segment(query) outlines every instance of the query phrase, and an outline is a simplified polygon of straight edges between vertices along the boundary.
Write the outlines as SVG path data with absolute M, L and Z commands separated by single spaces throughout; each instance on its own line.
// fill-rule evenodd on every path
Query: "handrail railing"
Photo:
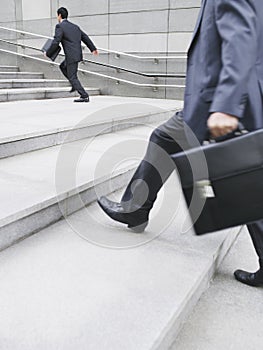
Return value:
M 183 78 L 186 76 L 183 74 L 154 74 L 144 73 L 136 71 L 131 70 L 113 65 L 109 65 L 109 64 L 92 61 L 93 60 L 84 59 L 83 62 L 87 62 L 92 64 L 101 66 L 113 69 L 115 69 L 118 71 L 122 71 L 141 76 L 149 78 Z M 0 42 L 8 43 L 9 44 L 23 48 L 26 48 L 40 52 L 42 52 L 42 50 L 29 45 L 16 43 L 8 40 L 2 39 L 0 39 Z M 60 54 L 61 56 L 65 56 L 64 54 Z
M 37 34 L 30 32 L 19 30 L 11 28 L 7 28 L 7 27 L 0 26 L 0 30 L 1 29 L 8 31 L 19 33 L 25 35 L 29 35 L 42 38 L 48 39 L 52 39 L 52 37 L 43 35 Z
M 175 84 L 177 85 L 163 84 L 150 84 L 138 83 L 131 81 L 110 76 L 104 74 L 86 70 L 80 69 L 78 70 L 81 72 L 86 73 L 92 75 L 97 76 L 111 80 L 113 80 L 118 84 L 122 82 L 131 85 L 141 87 L 147 87 L 152 88 L 157 90 L 159 88 L 184 88 L 185 86 L 186 85 L 181 85 Z M 34 60 L 48 64 L 59 66 L 59 63 L 58 63 L 35 57 L 34 57 L 16 52 L 3 49 L 0 49 L 0 52 L 4 52 L 10 54 L 26 58 Z
M 152 59 L 153 60 L 170 59 L 185 58 L 187 57 L 186 52 L 176 52 L 176 55 L 172 56 L 173 55 L 166 56 L 168 55 L 160 56 L 142 56 L 129 53 L 122 52 L 118 51 L 101 48 L 98 48 L 98 50 L 103 51 L 110 53 L 114 53 L 118 59 L 120 56 L 124 56 L 131 57 L 136 59 L 145 60 L 143 59 L 148 60 Z
M 118 51 L 114 50 L 111 50 L 103 48 L 98 48 L 98 50 L 106 52 L 115 54 L 118 59 L 121 56 L 131 57 L 136 59 L 143 60 L 147 60 L 151 59 L 155 61 L 156 63 L 160 60 L 164 59 L 166 60 L 179 58 L 183 58 L 187 57 L 185 52 L 177 52 L 176 55 L 172 56 L 141 56 L 123 52 Z M 52 39 L 52 37 L 25 31 L 0 26 L 0 29 L 13 32 L 19 33 L 23 35 L 29 35 L 41 38 L 50 39 Z

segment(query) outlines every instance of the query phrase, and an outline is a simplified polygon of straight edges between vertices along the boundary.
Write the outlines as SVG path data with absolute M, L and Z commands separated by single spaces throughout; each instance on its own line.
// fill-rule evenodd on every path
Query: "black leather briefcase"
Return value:
M 41 50 L 44 52 L 47 52 L 51 46 L 51 45 L 53 41 L 52 39 L 48 39 L 44 45 Z M 55 60 L 59 54 L 61 50 L 61 48 L 59 45 L 58 48 L 53 52 L 51 56 L 47 56 L 53 61 L 55 61 Z
M 263 218 L 263 128 L 226 141 L 218 143 L 206 145 L 195 149 L 173 155 L 172 157 L 177 167 L 180 177 L 183 191 L 196 232 L 198 235 L 240 225 L 249 223 Z

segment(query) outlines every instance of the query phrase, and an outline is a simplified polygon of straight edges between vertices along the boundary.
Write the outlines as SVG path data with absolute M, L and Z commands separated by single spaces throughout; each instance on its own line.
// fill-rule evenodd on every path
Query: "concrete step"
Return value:
M 0 80 L 3 79 L 44 79 L 44 74 L 39 72 L 16 72 L 0 71 Z
M 3 79 L 1 80 L 0 81 L 0 89 L 24 88 L 31 88 L 48 87 L 61 87 L 70 86 L 69 82 L 65 80 L 45 79 Z
M 61 144 L 66 137 L 70 137 L 72 141 L 94 136 L 105 133 L 109 133 L 115 130 L 127 129 L 132 126 L 145 123 L 160 122 L 166 120 L 178 109 L 182 108 L 182 101 L 134 98 L 125 98 L 110 96 L 93 96 L 89 104 L 77 104 L 72 102 L 72 98 L 49 100 L 19 101 L 0 104 L 0 158 L 3 158 L 39 149 Z
M 54 350 L 92 349 L 109 350 L 153 350 L 168 350 L 182 325 L 207 287 L 214 273 L 239 233 L 237 229 L 226 232 L 220 232 L 200 237 L 195 236 L 191 230 L 183 235 L 180 231 L 182 212 L 178 211 L 173 220 L 161 231 L 159 226 L 155 225 L 158 219 L 164 225 L 165 216 L 160 216 L 158 212 L 151 216 L 155 224 L 150 224 L 145 233 L 140 235 L 131 233 L 122 225 L 109 220 L 99 209 L 98 205 L 94 204 L 41 231 L 0 254 L 0 276 L 2 283 L 0 291 L 0 300 L 1 314 L 0 323 L 2 339 L 1 344 L 4 349 L 21 350 L 49 349 Z M 168 194 L 164 203 L 165 208 L 174 208 L 175 198 L 168 193 L 175 188 L 171 181 L 166 190 Z M 114 193 L 113 198 L 120 198 L 120 193 Z
M 239 268 L 249 271 L 256 271 L 258 268 L 258 260 L 253 247 L 252 242 L 246 228 L 244 228 L 226 258 L 221 265 L 216 275 L 209 288 L 202 296 L 188 319 L 184 325 L 176 340 L 170 350 L 193 350 L 197 349 L 208 350 L 215 349 L 219 350 L 224 349 L 260 349 L 262 345 L 262 328 L 263 324 L 262 315 L 263 311 L 262 296 L 262 288 L 252 288 L 236 281 L 233 275 L 234 271 Z
M 115 192 L 127 184 L 137 164 L 145 152 L 149 135 L 157 124 L 146 120 L 135 127 L 119 130 L 118 124 L 113 122 L 111 133 L 105 134 L 100 129 L 97 136 L 72 142 L 70 133 L 61 145 L 0 160 L 0 250 L 0 277 L 3 285 L 0 291 L 1 327 L 1 346 L 6 349 L 19 350 L 43 349 L 70 350 L 76 349 L 124 350 L 169 349 L 183 323 L 207 286 L 215 271 L 238 234 L 239 229 L 228 230 L 200 237 L 194 235 L 183 198 L 179 180 L 174 172 L 158 196 L 158 200 L 150 216 L 150 223 L 143 235 L 130 233 L 125 226 L 109 220 L 94 202 L 102 193 L 118 200 L 122 192 Z M 109 96 L 100 102 L 100 111 L 95 115 L 99 116 L 105 112 L 110 116 L 119 109 L 106 107 Z M 121 103 L 122 113 L 131 110 L 131 103 Z M 65 106 L 61 114 L 66 121 L 67 117 Z M 84 104 L 84 114 L 91 104 Z M 18 102 L 17 108 L 25 102 Z M 131 125 L 131 121 L 127 119 L 127 125 Z M 3 104 L 8 108 L 12 104 Z
M 41 88 L 28 88 L 14 89 L 16 88 L 8 89 L 0 89 L 0 102 L 18 101 L 23 100 L 48 99 L 64 98 L 72 96 L 78 96 L 76 92 L 72 94 L 69 91 L 69 87 L 45 87 Z M 96 88 L 85 87 L 91 96 L 100 94 L 100 89 Z
M 0 72 L 17 72 L 19 71 L 19 67 L 17 66 L 16 66 L 0 65 Z
M 93 115 L 88 113 L 88 103 L 78 107 L 69 107 L 67 115 L 67 103 L 62 109 L 63 101 L 53 101 L 52 105 L 58 104 L 62 112 L 56 120 L 55 116 L 56 110 L 50 115 L 43 113 L 45 104 L 43 102 L 42 111 L 44 118 L 39 122 L 40 127 L 51 126 L 63 125 L 62 118 L 72 125 L 67 131 L 51 135 L 51 140 L 47 138 L 47 142 L 53 142 L 54 147 L 44 149 L 15 156 L 0 160 L 1 164 L 0 177 L 0 195 L 2 199 L 0 206 L 0 249 L 3 249 L 16 241 L 49 224 L 61 218 L 58 202 L 66 200 L 69 212 L 80 209 L 76 194 L 76 187 L 82 194 L 87 204 L 93 200 L 94 180 L 105 187 L 110 181 L 104 177 L 109 174 L 109 168 L 102 169 L 101 174 L 94 175 L 101 157 L 112 149 L 117 148 L 113 153 L 126 155 L 134 149 L 130 146 L 135 142 L 134 151 L 138 148 L 139 157 L 142 157 L 146 145 L 146 141 L 154 125 L 159 124 L 161 120 L 167 119 L 171 113 L 171 105 L 174 101 L 167 101 L 166 110 L 156 107 L 156 105 L 165 106 L 165 101 L 155 101 L 155 105 L 151 107 L 151 113 L 141 114 L 141 119 L 130 118 L 139 107 L 141 111 L 144 105 L 140 99 L 134 107 L 131 102 L 120 104 L 120 98 L 106 98 L 104 99 L 98 98 L 98 105 L 93 107 Z M 81 148 L 83 152 L 80 161 L 81 170 L 78 179 L 74 184 L 65 182 L 68 176 L 71 182 L 71 170 L 76 168 L 71 164 L 69 169 L 65 171 L 64 166 L 69 164 L 71 153 Z M 114 176 L 113 187 L 118 190 L 124 184 L 135 165 L 134 156 L 128 165 L 124 162 Z M 59 163 L 64 150 L 68 151 L 66 159 L 62 161 L 62 188 L 56 188 L 55 183 L 56 174 L 60 171 Z M 82 134 L 82 140 L 73 142 L 76 131 Z M 30 143 L 44 143 L 40 136 L 37 140 L 29 139 L 28 148 Z M 13 124 L 7 124 L 6 129 L 10 129 L 14 136 L 18 129 L 12 128 Z M 82 108 L 82 114 L 78 117 L 73 112 L 75 108 Z M 21 143 L 15 144 L 17 148 L 24 152 L 22 138 Z M 31 122 L 33 126 L 37 125 L 37 114 Z M 28 110 L 37 111 L 30 106 L 23 102 Z M 17 103 L 15 108 L 22 110 L 21 103 Z M 72 128 L 73 117 L 75 119 L 75 128 Z M 133 125 L 140 125 L 134 128 L 129 128 Z M 118 145 L 124 149 L 118 151 Z M 94 119 L 98 119 L 97 123 L 93 124 Z M 20 116 L 22 125 L 24 117 Z M 17 118 L 14 125 L 19 124 Z M 42 106 L 35 102 L 38 108 Z M 25 126 L 30 130 L 30 124 Z M 56 147 L 56 142 L 62 145 Z M 115 119 L 111 116 L 115 114 Z

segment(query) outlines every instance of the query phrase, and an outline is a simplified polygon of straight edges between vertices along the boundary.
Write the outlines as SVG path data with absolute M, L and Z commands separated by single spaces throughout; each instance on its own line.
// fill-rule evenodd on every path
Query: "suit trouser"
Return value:
M 140 209 L 144 214 L 145 219 L 147 219 L 150 211 L 157 197 L 158 192 L 171 174 L 175 169 L 174 163 L 169 155 L 191 148 L 185 135 L 185 130 L 183 120 L 179 111 L 174 116 L 154 130 L 151 135 L 146 153 L 143 159 L 136 170 L 123 195 L 121 201 L 122 204 L 127 211 L 134 211 Z M 260 266 L 263 270 L 263 220 L 261 220 L 247 226 L 250 234 L 259 259 Z
M 68 79 L 73 88 L 79 93 L 82 98 L 88 98 L 89 96 L 88 94 L 83 87 L 80 82 L 77 75 L 78 67 L 78 62 L 68 63 L 67 63 L 65 59 L 60 65 L 61 72 L 62 72 L 64 76 Z

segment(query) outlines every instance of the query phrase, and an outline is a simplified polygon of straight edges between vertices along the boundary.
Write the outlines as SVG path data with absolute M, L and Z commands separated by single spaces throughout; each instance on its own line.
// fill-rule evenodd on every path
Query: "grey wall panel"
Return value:
M 44 18 L 46 19 L 31 20 L 23 21 L 22 26 L 24 31 L 32 32 L 33 33 L 48 36 L 53 36 L 54 34 L 54 27 L 50 18 Z
M 140 12 L 132 13 L 110 14 L 110 34 L 117 34 L 121 33 L 125 34 L 136 33 L 150 33 L 152 32 L 163 33 L 167 32 L 168 22 L 168 10 L 163 11 L 156 11 Z
M 121 67 L 140 72 L 149 73 L 162 73 L 166 71 L 166 60 L 159 60 L 159 61 L 158 65 L 154 59 L 140 60 L 125 56 L 120 56 L 119 58 L 115 58 L 117 57 L 112 55 L 110 57 L 109 63 L 113 65 Z M 156 53 L 147 53 L 147 56 L 156 56 Z M 140 54 L 142 56 L 143 56 L 141 52 Z
M 105 48 L 103 49 L 108 49 L 109 43 L 109 39 L 107 35 L 103 36 L 104 35 L 90 35 L 91 40 L 93 41 L 96 47 Z M 90 59 L 91 57 L 89 53 L 90 52 L 89 49 L 85 49 L 85 55 L 87 52 L 87 55 Z
M 179 59 L 172 60 L 168 60 L 167 67 L 167 73 L 175 74 L 179 73 L 180 74 L 185 74 L 186 70 L 186 58 L 177 58 Z
M 170 6 L 172 9 L 181 8 L 185 8 L 200 7 L 201 3 L 201 0 L 170 0 Z
M 6 22 L 11 22 L 15 21 L 15 1 L 13 0 L 1 0 L 1 16 L 0 21 L 1 23 Z
M 188 9 L 184 9 L 172 10 L 170 12 L 169 29 L 169 32 L 193 32 L 197 18 L 199 12 L 199 8 L 192 8 Z
M 17 57 L 14 55 L 8 54 L 1 52 L 0 53 L 0 65 L 17 65 Z M 0 44 L 0 48 L 3 49 L 8 49 L 10 48 L 4 45 Z
M 17 40 L 17 42 L 18 44 L 30 46 L 41 49 L 43 46 L 46 40 L 45 39 L 33 38 L 31 39 L 27 39 Z M 30 48 L 31 51 L 29 52 L 33 52 L 35 54 L 39 54 L 39 52 L 35 50 L 31 50 Z
M 90 15 L 95 14 L 107 14 L 108 12 L 108 1 L 110 0 L 59 0 L 59 6 L 62 6 L 67 8 L 70 16 Z
M 110 35 L 109 41 L 110 49 L 119 51 L 130 52 L 166 52 L 167 46 L 166 44 L 167 40 L 167 34 L 154 34 L 150 33 L 150 34 L 116 35 Z
M 133 11 L 138 11 L 147 10 L 145 11 L 151 10 L 168 9 L 169 4 L 169 0 L 143 0 L 137 1 L 139 0 L 128 0 L 124 1 L 116 0 L 110 0 L 110 13 L 128 12 Z
M 16 38 L 16 34 L 17 33 L 8 31 L 1 29 L 0 30 L 0 37 L 1 39 L 10 40 L 15 40 Z M 16 22 L 10 22 L 6 23 L 1 23 L 2 26 L 8 28 L 16 29 Z
M 51 4 L 51 17 L 56 17 L 57 15 L 57 10 L 60 6 L 59 5 L 59 0 L 50 0 Z
M 81 27 L 83 31 L 87 32 L 87 34 L 92 35 L 107 35 L 108 33 L 108 16 L 106 15 L 96 15 L 98 16 L 93 16 L 77 17 L 71 18 L 72 22 L 80 26 Z
M 192 37 L 192 33 L 170 33 L 168 39 L 168 52 L 185 52 L 187 51 Z
M 29 0 L 22 0 L 22 6 L 23 18 L 24 20 L 28 20 L 44 18 L 50 18 L 51 14 L 51 7 L 50 0 L 39 0 L 35 1 Z

